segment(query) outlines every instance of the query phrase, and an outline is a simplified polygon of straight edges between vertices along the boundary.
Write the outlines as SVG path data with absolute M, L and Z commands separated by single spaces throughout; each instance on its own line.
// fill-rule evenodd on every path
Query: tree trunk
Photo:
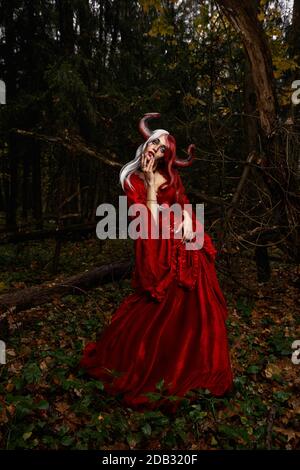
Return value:
M 291 119 L 292 132 L 290 132 L 290 137 L 289 146 L 291 149 L 291 169 L 296 175 L 296 192 L 299 192 L 300 182 L 300 136 L 299 138 L 300 130 L 300 104 L 295 104 L 291 103 L 290 113 Z M 300 40 L 299 42 L 300 34 L 300 0 L 294 0 L 293 7 L 293 13 L 292 22 L 287 38 L 289 46 L 288 53 L 289 51 L 289 57 L 295 61 L 300 68 Z M 287 79 L 292 83 L 299 78 L 299 67 L 298 69 L 290 71 Z
M 300 0 L 294 0 L 293 7 L 292 29 L 291 38 L 290 36 L 291 47 L 294 55 L 294 59 L 300 64 L 300 45 L 299 41 L 300 35 Z
M 296 199 L 293 195 L 294 182 L 290 172 L 285 149 L 286 130 L 278 128 L 277 115 L 277 101 L 270 48 L 260 22 L 257 17 L 257 0 L 217 0 L 218 5 L 235 28 L 240 34 L 251 65 L 251 71 L 256 97 L 256 103 L 260 119 L 260 125 L 263 132 L 261 139 L 261 144 L 266 157 L 263 162 L 262 175 L 266 187 L 269 191 L 272 201 L 273 225 L 281 226 L 280 247 L 291 259 L 296 259 L 295 247 L 298 239 L 297 230 L 297 224 L 298 216 Z
M 59 23 L 60 41 L 61 47 L 63 52 L 67 57 L 71 55 L 72 56 L 74 52 L 74 45 L 75 39 L 73 23 L 74 18 L 73 3 L 69 0 L 56 0 L 57 5 L 59 14 Z
M 26 225 L 28 217 L 29 201 L 29 195 L 30 189 L 29 178 L 31 158 L 28 151 L 29 146 L 27 145 L 25 148 L 27 147 L 26 151 L 23 153 L 22 158 L 22 166 L 23 170 L 22 179 L 22 190 L 21 188 L 22 194 L 22 225 Z
M 81 294 L 84 289 L 88 289 L 92 287 L 96 284 L 103 284 L 109 282 L 116 281 L 129 276 L 132 266 L 132 261 L 128 260 L 124 260 L 99 267 L 72 277 L 68 278 L 61 282 L 51 286 L 43 286 L 33 287 L 0 296 L 0 308 L 2 312 L 1 319 L 5 318 L 5 312 L 9 309 L 14 309 L 14 311 L 20 311 L 47 303 L 55 297 L 71 294 Z
M 274 130 L 276 124 L 277 104 L 271 54 L 269 46 L 261 25 L 257 17 L 257 10 L 256 2 L 252 0 L 216 0 L 225 15 L 235 28 L 241 35 L 244 47 L 249 59 L 251 65 L 253 81 L 257 98 L 257 106 L 259 113 L 261 126 L 266 136 L 270 136 Z
M 90 4 L 89 0 L 81 0 L 78 6 L 78 15 L 80 32 L 79 35 L 79 45 L 82 55 L 87 59 L 91 58 L 92 52 L 92 46 L 93 32 L 91 26 L 91 17 Z M 87 74 L 86 78 L 89 78 L 88 73 L 88 69 L 86 69 Z
M 33 199 L 32 202 L 33 212 L 33 216 L 35 220 L 36 228 L 41 230 L 43 226 L 42 211 L 42 184 L 41 179 L 40 144 L 38 141 L 32 141 L 31 145 L 32 157 L 32 195 Z
M 255 252 L 255 257 L 257 269 L 257 281 L 263 283 L 269 281 L 271 275 L 270 264 L 267 247 L 262 246 L 264 247 L 256 247 Z
M 255 151 L 259 154 L 259 144 L 257 136 L 258 136 L 259 130 L 256 107 L 256 95 L 249 62 L 246 60 L 245 76 L 244 99 L 244 103 L 245 115 L 244 119 L 246 134 L 246 144 L 248 153 Z M 257 278 L 258 282 L 265 282 L 269 281 L 271 274 L 270 264 L 268 250 L 267 246 L 255 246 L 255 257 L 257 273 Z M 255 190 L 251 184 L 247 193 L 249 196 L 251 201 L 257 201 L 260 197 L 260 188 L 264 186 L 262 179 L 256 170 L 250 167 L 250 174 L 255 182 Z M 257 243 L 261 244 L 267 242 L 266 238 L 263 234 L 257 237 Z M 258 204 L 258 211 L 262 210 Z
M 15 8 L 14 1 L 6 0 L 5 5 L 3 9 L 4 13 L 3 21 L 4 27 L 5 41 L 4 54 L 5 70 L 6 72 L 3 78 L 6 84 L 6 100 L 8 104 L 11 99 L 15 97 L 17 84 L 16 83 L 17 79 L 15 51 L 16 47 L 16 28 L 14 18 L 14 14 Z
M 8 149 L 9 169 L 9 176 L 10 178 L 9 183 L 9 187 L 8 202 L 6 212 L 6 224 L 7 230 L 15 230 L 17 226 L 17 219 L 16 221 L 17 213 L 17 199 L 18 177 L 18 140 L 10 132 L 9 137 Z

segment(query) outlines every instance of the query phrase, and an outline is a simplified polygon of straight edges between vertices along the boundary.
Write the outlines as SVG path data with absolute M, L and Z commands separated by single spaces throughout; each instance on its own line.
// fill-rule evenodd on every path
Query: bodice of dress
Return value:
M 163 299 L 167 288 L 175 278 L 178 284 L 183 288 L 190 290 L 195 288 L 199 275 L 199 271 L 201 264 L 201 257 L 206 257 L 206 261 L 212 263 L 214 262 L 216 251 L 209 236 L 204 231 L 204 243 L 202 249 L 191 250 L 187 250 L 184 242 L 180 239 L 174 237 L 175 216 L 172 220 L 170 239 L 161 238 L 151 240 L 150 233 L 147 239 L 138 238 L 135 242 L 135 266 L 132 277 L 132 286 L 137 289 L 148 291 L 152 297 L 159 301 Z M 175 185 L 164 187 L 164 184 L 159 187 L 157 193 L 157 201 L 160 206 L 160 223 L 164 225 L 164 205 L 170 206 L 176 202 L 182 205 L 190 203 L 178 172 L 175 172 Z M 130 176 L 131 189 L 126 181 L 124 187 L 128 200 L 128 206 L 134 203 L 142 203 L 147 207 L 148 227 L 153 223 L 152 215 L 150 210 L 147 206 L 147 190 L 143 179 L 138 175 L 134 173 Z M 197 220 L 194 210 L 192 215 L 193 221 Z
M 165 183 L 160 185 L 157 191 L 157 200 L 159 204 L 166 203 L 170 205 L 176 202 L 182 203 L 189 203 L 188 199 L 185 193 L 185 191 L 178 172 L 174 174 L 177 181 L 177 187 L 174 185 L 165 187 Z M 132 173 L 130 181 L 134 187 L 138 198 L 146 202 L 147 196 L 147 191 L 146 187 L 145 182 L 137 173 Z M 160 172 L 165 178 L 167 181 L 167 176 L 165 172 Z

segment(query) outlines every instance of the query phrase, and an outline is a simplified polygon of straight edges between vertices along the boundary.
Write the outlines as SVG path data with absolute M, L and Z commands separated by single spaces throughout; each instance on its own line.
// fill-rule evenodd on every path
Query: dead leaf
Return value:
M 288 443 L 291 439 L 297 438 L 295 437 L 300 437 L 300 432 L 295 431 L 292 429 L 287 429 L 278 427 L 274 427 L 274 430 L 279 433 L 284 435 L 287 436 Z
M 5 386 L 7 392 L 10 393 L 14 390 L 15 386 L 13 383 L 9 382 L 6 386 L 6 388 Z
M 60 402 L 55 404 L 55 409 L 62 414 L 66 413 L 69 409 L 70 407 L 68 403 L 64 402 Z
M 40 369 L 43 371 L 47 370 L 48 368 L 46 361 L 44 360 L 45 361 L 41 361 L 41 363 L 39 365 Z
M 281 369 L 275 364 L 273 364 L 269 363 L 265 369 L 265 376 L 270 379 L 271 378 L 274 376 L 277 376 L 281 374 Z

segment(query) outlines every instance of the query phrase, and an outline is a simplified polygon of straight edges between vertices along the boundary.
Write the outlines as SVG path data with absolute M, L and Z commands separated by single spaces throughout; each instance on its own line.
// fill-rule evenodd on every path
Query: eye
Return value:
M 165 153 L 166 149 L 166 146 L 161 146 L 160 149 L 161 153 Z
M 151 141 L 151 143 L 155 145 L 156 145 L 160 143 L 160 140 L 157 138 Z

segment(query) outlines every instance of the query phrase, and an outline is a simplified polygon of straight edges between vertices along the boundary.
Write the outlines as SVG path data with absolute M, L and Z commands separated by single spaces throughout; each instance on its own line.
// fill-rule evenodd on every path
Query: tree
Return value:
M 261 126 L 266 135 L 270 136 L 276 127 L 277 119 L 277 103 L 271 54 L 270 49 L 265 36 L 260 22 L 257 17 L 257 4 L 256 0 L 216 0 L 221 9 L 240 35 L 251 66 L 253 81 L 257 98 L 257 106 L 259 113 Z
M 273 205 L 273 224 L 279 228 L 278 232 L 283 241 L 280 246 L 293 258 L 298 257 L 300 253 L 295 253 L 295 245 L 298 239 L 297 216 L 297 201 L 293 195 L 295 180 L 290 174 L 289 167 L 286 162 L 284 139 L 286 134 L 280 125 L 278 117 L 278 108 L 271 53 L 268 43 L 257 14 L 257 0 L 248 1 L 244 0 L 216 0 L 222 11 L 240 35 L 251 66 L 252 76 L 256 97 L 256 105 L 259 113 L 263 142 L 263 150 L 266 156 L 264 164 L 267 170 L 263 172 L 264 182 L 270 193 Z

